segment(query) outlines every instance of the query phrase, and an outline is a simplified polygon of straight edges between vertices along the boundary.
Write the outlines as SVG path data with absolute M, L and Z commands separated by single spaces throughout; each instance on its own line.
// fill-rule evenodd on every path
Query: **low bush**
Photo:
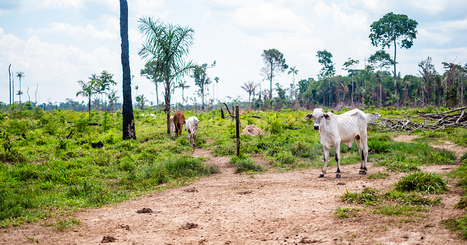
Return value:
M 418 172 L 414 172 L 404 177 L 398 182 L 395 185 L 395 190 L 400 191 L 406 192 L 415 191 L 423 192 L 432 194 L 433 193 L 441 193 L 448 190 L 447 184 L 447 180 L 443 179 L 442 176 L 436 173 Z

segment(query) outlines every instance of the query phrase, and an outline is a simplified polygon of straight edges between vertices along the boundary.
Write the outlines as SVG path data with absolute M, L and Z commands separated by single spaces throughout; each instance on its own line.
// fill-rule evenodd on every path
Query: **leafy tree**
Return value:
M 420 67 L 419 73 L 422 77 L 420 89 L 420 94 L 422 103 L 429 104 L 430 102 L 431 88 L 430 84 L 433 84 L 437 72 L 436 71 L 431 57 L 426 58 L 428 59 L 422 61 L 418 63 L 419 69 Z
M 390 57 L 390 55 L 383 50 L 379 50 L 374 54 L 369 57 L 368 62 L 374 66 L 375 67 L 379 68 L 379 73 L 378 71 L 377 76 L 380 86 L 380 97 L 379 95 L 380 101 L 380 106 L 382 106 L 382 78 L 383 74 L 381 70 L 386 69 L 394 62 Z
M 158 84 L 164 82 L 161 72 L 157 70 L 158 65 L 156 64 L 157 60 L 154 60 L 146 62 L 145 67 L 143 70 L 142 68 L 139 75 L 144 76 L 151 81 L 155 85 L 156 89 L 156 108 L 158 108 L 159 102 L 158 94 L 159 96 L 158 88 Z
M 19 90 L 17 91 L 17 95 L 19 95 L 19 101 L 21 104 L 21 96 L 23 93 L 22 89 L 21 88 L 21 78 L 24 77 L 25 77 L 24 72 L 19 71 L 21 72 L 17 72 L 17 76 L 19 79 Z
M 194 29 L 187 27 L 182 27 L 178 25 L 166 24 L 163 23 L 158 20 L 154 21 L 149 17 L 147 18 L 140 18 L 139 22 L 140 22 L 139 28 L 141 33 L 145 36 L 146 40 L 141 50 L 139 51 L 139 55 L 144 58 L 148 58 L 152 61 L 156 61 L 156 71 L 160 73 L 165 80 L 165 108 L 164 110 L 167 116 L 167 134 L 170 134 L 170 90 L 175 81 L 176 80 L 181 78 L 194 68 L 191 61 L 185 64 L 184 57 L 189 54 L 189 49 L 193 43 L 193 37 Z
M 296 96 L 295 91 L 296 93 L 295 84 L 295 75 L 297 75 L 299 71 L 297 70 L 295 66 L 294 67 L 290 67 L 288 73 L 288 74 L 292 74 L 293 78 L 293 83 L 291 87 L 291 99 L 294 99 Z
M 332 101 L 331 98 L 332 93 L 331 90 L 331 80 L 330 78 L 335 75 L 335 70 L 334 63 L 332 63 L 332 54 L 326 50 L 322 50 L 324 51 L 319 51 L 317 52 L 318 62 L 323 66 L 318 76 L 326 81 L 326 79 L 329 83 L 329 89 L 328 93 L 329 97 L 329 104 L 330 106 Z M 323 95 L 323 104 L 325 104 L 325 98 Z
M 269 96 L 270 100 L 272 97 L 272 90 L 273 92 L 272 84 L 273 78 L 280 73 L 284 72 L 288 67 L 282 53 L 275 49 L 271 49 L 267 50 L 264 50 L 262 54 L 261 55 L 266 66 L 266 67 L 261 68 L 261 72 L 266 77 L 264 78 L 270 81 L 270 85 Z
M 113 74 L 111 74 L 105 70 L 101 72 L 101 73 L 99 76 L 99 81 L 100 81 L 98 90 L 101 95 L 103 94 L 107 94 L 107 91 L 110 91 L 110 86 L 113 85 L 117 85 L 117 84 L 113 79 Z M 105 108 L 107 107 L 105 103 Z
M 250 109 L 251 107 L 251 95 L 255 96 L 255 92 L 257 87 L 258 87 L 258 84 L 256 84 L 252 81 L 247 81 L 249 82 L 245 82 L 243 86 L 241 86 L 242 89 L 246 91 L 249 95 L 249 99 Z
M 359 61 L 357 60 L 351 59 L 349 56 L 348 61 L 347 61 L 343 64 L 344 68 L 343 69 L 348 71 L 351 77 L 351 84 L 352 82 L 351 89 L 351 102 L 353 105 L 354 101 L 353 97 L 354 93 L 354 82 L 353 78 L 355 73 L 356 73 L 355 66 L 359 64 Z
M 212 81 L 207 75 L 206 70 L 209 68 L 215 67 L 216 63 L 216 61 L 214 61 L 212 65 L 208 66 L 208 64 L 196 65 L 194 66 L 193 75 L 190 76 L 194 79 L 195 85 L 199 87 L 199 91 L 198 91 L 201 97 L 202 102 L 201 106 L 201 110 L 204 110 L 205 106 L 205 101 L 204 103 L 206 90 L 208 85 L 212 83 Z
M 90 115 L 91 107 L 91 98 L 94 92 L 95 92 L 95 88 L 96 80 L 91 80 L 87 83 L 85 83 L 81 80 L 77 82 L 81 87 L 81 91 L 77 92 L 76 96 L 80 96 L 87 97 L 88 99 L 88 104 L 89 122 L 91 119 L 91 113 Z
M 460 65 L 452 63 L 442 62 L 445 70 L 445 77 L 441 83 L 445 86 L 446 102 L 446 107 L 453 108 L 459 104 L 463 104 L 464 94 L 464 84 L 467 77 L 467 64 L 464 68 Z
M 416 39 L 417 30 L 416 29 L 418 22 L 414 20 L 408 18 L 407 15 L 401 14 L 395 14 L 391 12 L 385 15 L 379 20 L 372 23 L 371 26 L 369 38 L 370 38 L 373 46 L 377 47 L 381 45 L 383 49 L 386 47 L 390 48 L 393 44 L 394 48 L 394 93 L 397 98 L 397 78 L 396 65 L 397 61 L 396 56 L 397 44 L 399 43 L 400 48 L 404 48 L 408 49 L 412 47 L 413 43 L 413 39 Z
M 144 111 L 145 102 L 147 101 L 145 97 L 144 98 L 144 94 L 140 95 L 136 97 L 137 104 L 140 108 L 140 109 Z
M 123 76 L 123 111 L 122 109 L 123 123 L 122 136 L 123 140 L 136 139 L 136 134 L 135 129 L 133 109 L 132 103 L 131 88 L 131 76 L 129 58 L 129 50 L 128 27 L 128 5 L 126 0 L 120 0 L 120 25 L 121 47 L 122 52 L 121 57 Z
M 113 107 L 114 105 L 117 101 L 119 97 L 119 95 L 118 97 L 116 93 L 118 92 L 114 90 L 113 90 L 108 94 L 108 99 L 110 107 L 110 111 L 113 111 L 114 108 Z

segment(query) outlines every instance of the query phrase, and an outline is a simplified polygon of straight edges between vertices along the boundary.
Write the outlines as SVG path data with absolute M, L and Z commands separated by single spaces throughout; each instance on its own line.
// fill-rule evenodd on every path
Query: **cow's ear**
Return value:
M 309 120 L 313 117 L 312 113 L 308 114 L 304 117 L 305 120 Z
M 328 114 L 324 114 L 324 118 L 326 119 L 330 119 L 330 116 Z

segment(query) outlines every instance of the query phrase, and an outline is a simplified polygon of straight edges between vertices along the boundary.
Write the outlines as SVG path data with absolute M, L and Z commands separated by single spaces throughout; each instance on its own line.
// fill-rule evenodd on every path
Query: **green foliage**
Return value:
M 447 180 L 443 179 L 442 176 L 436 173 L 419 172 L 415 172 L 403 177 L 400 181 L 395 184 L 395 190 L 400 191 L 408 192 L 413 191 L 418 191 L 428 193 L 441 193 L 448 190 L 447 184 Z
M 245 157 L 247 158 L 239 159 L 235 161 L 236 173 L 249 172 L 262 172 L 266 169 L 262 165 L 254 163 L 254 162 L 251 158 Z
M 340 218 L 344 218 L 355 217 L 358 215 L 356 214 L 359 210 L 360 211 L 362 210 L 358 208 L 344 208 L 338 207 L 338 208 L 334 214 L 335 217 Z
M 406 192 L 396 191 L 392 191 L 384 194 L 383 197 L 388 200 L 395 201 L 401 204 L 406 205 L 426 205 L 430 206 L 437 205 L 441 203 L 441 199 L 438 197 L 433 198 L 429 198 L 425 196 L 418 192 Z
M 379 195 L 377 194 L 377 190 L 373 189 L 374 188 L 367 187 L 361 192 L 363 193 L 350 193 L 346 188 L 346 193 L 340 199 L 346 203 L 353 203 L 369 205 L 376 205 L 380 203 L 381 201 Z
M 370 179 L 384 179 L 389 178 L 389 174 L 388 173 L 384 173 L 378 172 L 379 173 L 369 174 L 367 177 Z
M 288 151 L 282 151 L 278 153 L 274 158 L 279 164 L 284 165 L 295 165 L 297 162 L 298 164 L 299 159 L 298 159 L 292 155 L 292 153 Z
M 377 214 L 381 214 L 389 216 L 410 216 L 414 215 L 414 212 L 426 212 L 429 210 L 425 208 L 420 206 L 404 205 L 384 205 L 377 207 L 374 211 L 373 209 L 373 213 Z
M 452 231 L 458 231 L 462 237 L 462 238 L 467 239 L 467 216 L 457 219 L 453 219 L 443 220 L 439 223 L 442 225 L 444 225 L 444 227 Z

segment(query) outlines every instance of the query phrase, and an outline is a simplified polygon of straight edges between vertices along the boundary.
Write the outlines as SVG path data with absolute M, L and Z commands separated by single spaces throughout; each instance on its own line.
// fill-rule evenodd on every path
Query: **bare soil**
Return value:
M 441 220 L 463 216 L 465 211 L 452 208 L 460 200 L 461 190 L 450 181 L 450 191 L 440 196 L 443 204 L 432 207 L 421 217 L 384 216 L 365 211 L 366 207 L 357 206 L 363 210 L 357 212 L 357 216 L 352 218 L 338 218 L 333 215 L 338 207 L 357 207 L 343 202 L 339 199 L 347 190 L 351 192 L 360 192 L 366 187 L 381 189 L 389 189 L 405 174 L 401 173 L 391 173 L 388 179 L 369 179 L 365 176 L 358 175 L 359 164 L 342 166 L 342 179 L 334 178 L 335 167 L 329 167 L 327 175 L 323 178 L 317 178 L 322 169 L 312 169 L 283 172 L 270 171 L 262 174 L 235 174 L 228 157 L 213 157 L 209 150 L 197 148 L 192 155 L 210 157 L 208 163 L 217 165 L 222 172 L 196 181 L 188 186 L 178 187 L 114 205 L 97 209 L 84 209 L 71 215 L 83 223 L 63 232 L 44 226 L 40 222 L 12 227 L 0 234 L 0 244 L 33 244 L 37 241 L 41 244 L 97 244 L 101 243 L 120 244 L 374 244 L 465 244 L 466 242 L 440 225 Z M 453 170 L 456 166 L 421 166 L 424 171 L 446 173 Z M 368 174 L 386 171 L 384 167 L 374 167 L 369 163 Z M 255 162 L 267 164 L 256 157 Z M 144 209 L 149 212 L 136 212 Z M 407 222 L 400 222 L 408 218 Z

